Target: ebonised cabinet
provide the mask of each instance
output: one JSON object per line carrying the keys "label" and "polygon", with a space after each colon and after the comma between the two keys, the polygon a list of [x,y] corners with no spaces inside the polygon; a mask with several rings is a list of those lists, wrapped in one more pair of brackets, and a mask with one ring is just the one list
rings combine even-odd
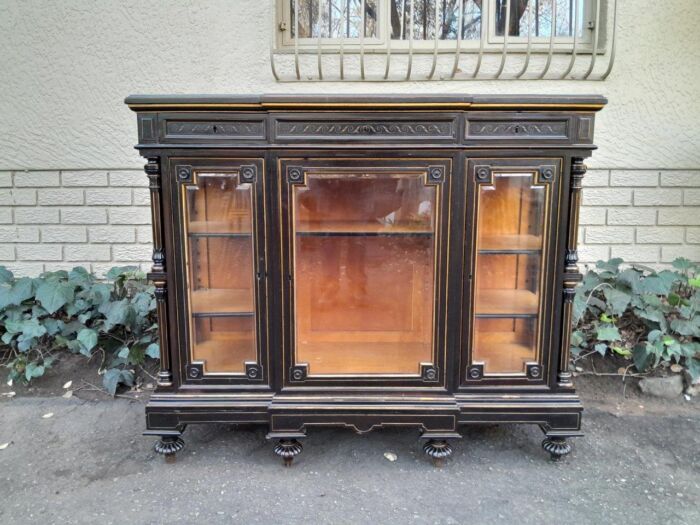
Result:
{"label": "ebonised cabinet", "polygon": [[452,453],[448,440],[460,438],[460,425],[486,423],[535,423],[545,432],[544,449],[557,459],[571,451],[566,438],[580,435],[582,407],[571,382],[568,351],[573,290],[578,280],[576,243],[583,160],[592,152],[594,115],[606,102],[603,97],[404,96],[130,96],[125,102],[137,113],[140,153],[145,157],[152,198],[154,250],[151,278],[155,282],[162,352],[158,386],[146,409],[148,434],[162,437],[155,449],[170,458],[185,445],[180,436],[188,424],[214,422],[267,424],[275,451],[288,465],[301,450],[300,439],[317,425],[339,425],[361,433],[387,425],[419,428],[425,452],[438,462]]}

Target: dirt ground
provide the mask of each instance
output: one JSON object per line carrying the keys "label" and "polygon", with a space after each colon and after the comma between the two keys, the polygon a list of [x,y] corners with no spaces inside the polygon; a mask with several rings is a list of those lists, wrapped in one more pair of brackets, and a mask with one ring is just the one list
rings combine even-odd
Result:
{"label": "dirt ground", "polygon": [[[84,524],[165,523],[404,523],[633,524],[695,524],[700,522],[700,406],[698,400],[661,400],[641,395],[633,382],[624,386],[618,377],[582,375],[576,381],[586,409],[583,420],[584,437],[574,440],[574,452],[562,462],[552,464],[540,447],[541,433],[536,426],[478,426],[464,428],[464,439],[454,442],[455,453],[443,469],[435,469],[420,450],[417,431],[390,429],[359,436],[343,429],[313,429],[304,441],[304,450],[293,467],[285,470],[264,437],[266,428],[213,425],[189,426],[184,436],[187,445],[174,465],[165,464],[152,450],[153,439],[142,437],[147,391],[123,394],[128,397],[113,399],[86,384],[101,385],[93,366],[82,368],[70,358],[29,389],[14,384],[15,398],[0,397],[0,444],[9,443],[0,453],[0,523],[77,523]],[[71,398],[60,397],[69,378],[77,390]],[[390,463],[383,453],[392,451],[399,459]],[[3,382],[0,394],[9,390]]]}

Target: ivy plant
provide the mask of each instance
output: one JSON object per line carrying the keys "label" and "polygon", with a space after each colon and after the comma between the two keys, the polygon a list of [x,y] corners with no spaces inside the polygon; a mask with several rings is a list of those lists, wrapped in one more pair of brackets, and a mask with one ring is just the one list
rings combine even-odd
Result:
{"label": "ivy plant", "polygon": [[680,365],[686,369],[693,381],[700,377],[700,265],[681,257],[672,263],[672,269],[657,271],[650,267],[639,265],[623,266],[623,259],[616,258],[606,262],[600,261],[585,276],[575,295],[573,313],[575,329],[572,335],[572,355],[581,355],[583,351],[597,352],[604,356],[610,352],[631,360],[638,371],[643,372],[661,366]]}
{"label": "ivy plant", "polygon": [[55,360],[58,352],[65,351],[82,354],[89,358],[100,353],[100,369],[105,389],[114,395],[119,384],[134,385],[134,367],[142,365],[147,357],[159,358],[155,309],[154,288],[146,281],[146,275],[135,267],[115,267],[108,272],[105,280],[99,280],[84,268],[77,267],[70,271],[45,272],[38,277],[16,277],[4,267],[0,267],[0,353],[4,350],[4,366],[9,369],[9,380],[28,382],[43,375]]}

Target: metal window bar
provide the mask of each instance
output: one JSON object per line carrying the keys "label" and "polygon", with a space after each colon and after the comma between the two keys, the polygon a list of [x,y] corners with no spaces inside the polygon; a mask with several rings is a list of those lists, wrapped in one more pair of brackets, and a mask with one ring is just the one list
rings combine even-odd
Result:
{"label": "metal window bar", "polygon": [[[466,0],[458,0],[456,39],[440,38],[440,15],[446,20],[446,3],[440,10],[440,0],[423,0],[422,23],[415,20],[415,0],[402,0],[397,39],[408,42],[406,48],[392,45],[391,25],[378,17],[374,21],[374,35],[384,39],[386,50],[370,51],[374,57],[383,57],[384,74],[373,74],[367,67],[378,60],[367,61],[367,0],[317,0],[308,7],[309,38],[300,37],[300,0],[283,0],[292,6],[294,18],[292,40],[292,52],[277,49],[277,34],[281,29],[273,11],[273,31],[271,40],[270,61],[272,75],[277,82],[339,81],[367,81],[371,82],[492,79],[507,80],[605,80],[612,71],[616,55],[617,11],[618,0],[568,0],[568,35],[557,37],[557,0],[530,0],[527,10],[527,40],[514,51],[513,37],[518,34],[510,30],[512,0],[503,0],[505,24],[500,43],[489,38],[498,23],[485,15],[490,0],[483,0],[479,20],[480,30],[477,48],[475,41],[469,50],[463,46],[464,33],[468,26],[465,14]],[[434,33],[431,51],[416,52],[416,25],[426,41],[429,21],[427,13],[430,2],[434,12]],[[541,42],[535,43],[534,38],[540,38],[540,8],[549,1],[551,17],[550,34],[545,45]],[[302,55],[316,53],[317,76],[302,77]],[[339,54],[338,76],[324,73],[324,59],[332,54]],[[356,37],[352,36],[351,5],[359,1],[360,15]],[[359,54],[359,65],[350,69],[360,69],[355,73],[346,71],[345,53]],[[538,52],[544,56],[544,64],[538,73],[530,76],[533,55]],[[392,72],[392,58],[398,54],[406,55],[405,70]],[[445,54],[453,54],[454,58],[448,71],[440,71],[438,57]],[[608,49],[601,50],[601,20],[611,21],[606,29]],[[337,38],[333,33],[333,2],[340,2]],[[328,39],[324,41],[322,27],[323,20],[322,11],[327,7]],[[291,74],[280,67],[280,61],[292,55]],[[472,60],[471,72],[463,73],[459,65],[468,57]],[[510,73],[505,64],[516,65],[516,58],[522,62],[515,73]],[[386,14],[388,10],[379,8],[381,2],[391,0],[374,0],[376,12]],[[585,55],[590,55],[587,66],[576,68],[582,62]],[[326,47],[334,38],[338,39],[336,49]],[[357,38],[357,46],[348,46],[347,41]],[[587,31],[591,37],[587,40],[579,37]],[[427,58],[421,67],[416,67],[420,58]],[[301,38],[305,39],[303,53],[299,43]],[[314,4],[317,8],[314,25]],[[313,39],[314,27],[318,34]],[[588,46],[584,50],[582,39]]]}

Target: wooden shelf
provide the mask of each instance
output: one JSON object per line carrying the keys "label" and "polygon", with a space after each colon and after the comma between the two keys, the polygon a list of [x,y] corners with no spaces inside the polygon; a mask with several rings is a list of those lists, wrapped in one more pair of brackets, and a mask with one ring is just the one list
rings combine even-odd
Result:
{"label": "wooden shelf", "polygon": [[372,223],[345,221],[323,221],[319,222],[300,222],[295,230],[298,235],[311,236],[326,236],[341,235],[345,236],[358,235],[380,235],[384,236],[395,235],[413,235],[430,236],[434,233],[430,226],[422,224],[391,224],[387,225],[379,223]]}
{"label": "wooden shelf", "polygon": [[520,373],[526,374],[524,363],[534,361],[534,352],[533,348],[527,345],[514,343],[507,343],[489,342],[487,337],[478,337],[475,345],[473,362],[484,362],[484,375],[490,375]]}
{"label": "wooden shelf", "polygon": [[188,234],[195,236],[251,236],[251,230],[250,217],[246,220],[232,222],[224,221],[193,221],[188,224]]}
{"label": "wooden shelf", "polygon": [[245,361],[256,361],[256,351],[252,337],[244,338],[239,337],[237,338],[233,337],[230,339],[222,339],[208,340],[195,345],[193,355],[195,361],[205,361],[205,372],[216,373],[245,373]]}
{"label": "wooden shelf", "polygon": [[538,298],[536,294],[528,290],[502,289],[481,289],[476,292],[475,313],[476,316],[496,316],[503,317],[523,315],[536,315],[538,310]]}
{"label": "wooden shelf", "polygon": [[253,291],[242,289],[203,289],[194,291],[191,295],[192,305],[192,314],[199,314],[210,315],[219,314],[234,314],[254,315]]}
{"label": "wooden shelf", "polygon": [[479,239],[479,253],[482,254],[494,253],[498,254],[517,253],[537,253],[542,251],[542,238],[534,235],[500,235],[496,236],[484,236]]}
{"label": "wooden shelf", "polygon": [[420,375],[420,362],[428,362],[432,361],[430,345],[400,342],[384,343],[340,342],[306,343],[299,343],[296,351],[298,363],[309,363],[309,375],[348,374],[405,374]]}

